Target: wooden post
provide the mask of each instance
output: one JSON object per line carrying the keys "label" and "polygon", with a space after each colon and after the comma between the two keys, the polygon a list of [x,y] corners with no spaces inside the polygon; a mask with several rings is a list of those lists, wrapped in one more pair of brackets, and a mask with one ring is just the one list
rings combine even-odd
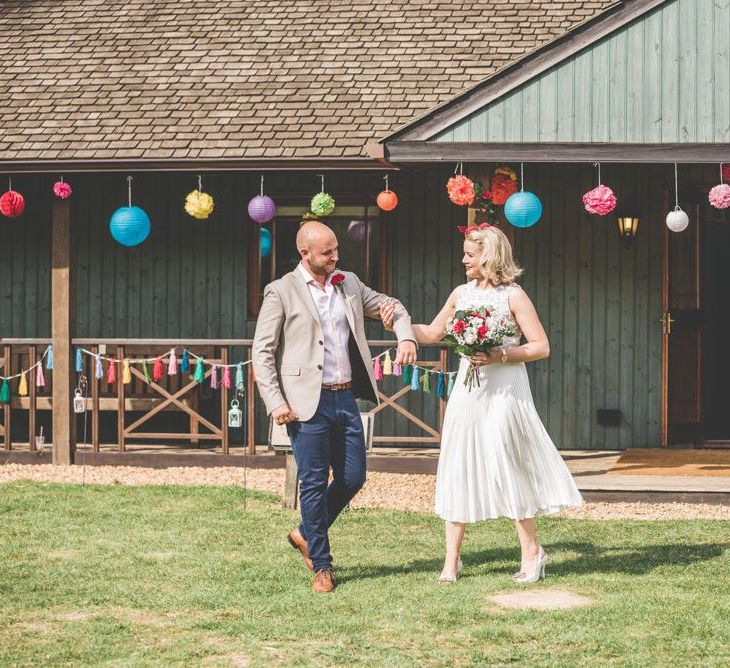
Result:
{"label": "wooden post", "polygon": [[[96,358],[90,358],[89,362],[88,377],[91,385],[92,397],[92,448],[94,452],[99,452],[100,448],[100,381],[96,377]],[[98,353],[98,346],[92,346],[92,352]]]}
{"label": "wooden post", "polygon": [[[256,454],[255,425],[255,411],[256,407],[255,400],[255,381],[252,364],[247,364],[247,380],[246,395],[245,399],[247,403],[247,438],[248,442],[247,446],[250,454]],[[249,359],[251,359],[252,352],[249,348]]]}
{"label": "wooden post", "polygon": [[75,415],[72,409],[73,385],[72,360],[72,348],[71,344],[75,322],[75,307],[76,297],[74,281],[70,205],[70,200],[57,200],[53,202],[52,222],[52,249],[51,300],[52,306],[51,329],[53,353],[53,371],[52,410],[53,438],[52,459],[53,465],[68,465],[72,463],[75,449]]}
{"label": "wooden post", "polygon": [[[32,452],[36,451],[35,437],[37,418],[37,392],[35,382],[32,372],[28,376],[29,399],[29,420],[28,424],[29,436],[29,450]],[[28,367],[36,361],[36,346],[29,346]]]}
{"label": "wooden post", "polygon": [[[225,386],[221,386],[220,391],[221,430],[222,431],[221,442],[222,454],[229,454],[229,436],[227,411],[228,407],[228,391]],[[223,346],[221,350],[221,361],[223,365],[228,365],[228,350],[227,346]]]}
{"label": "wooden post", "polygon": [[118,414],[117,412],[118,422],[118,448],[119,452],[125,452],[126,447],[125,440],[125,404],[126,400],[125,391],[125,386],[123,382],[122,371],[125,352],[123,346],[117,346],[117,358],[119,362],[117,373]]}
{"label": "wooden post", "polygon": [[[11,403],[6,403],[3,408],[4,412],[4,448],[8,450],[12,449],[11,430],[11,422],[12,414]],[[4,348],[4,357],[5,361],[4,368],[4,376],[12,376],[11,360],[12,350],[10,345],[6,345]]]}
{"label": "wooden post", "polygon": [[298,500],[298,469],[293,453],[287,453],[286,456],[285,482],[284,486],[283,507],[290,509],[296,509]]}

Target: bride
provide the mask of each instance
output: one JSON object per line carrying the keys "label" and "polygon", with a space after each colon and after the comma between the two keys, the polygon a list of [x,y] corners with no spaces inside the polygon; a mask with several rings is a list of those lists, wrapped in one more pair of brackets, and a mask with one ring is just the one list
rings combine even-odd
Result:
{"label": "bride", "polygon": [[[439,582],[455,582],[463,567],[459,554],[466,524],[497,517],[508,517],[514,520],[521,547],[521,567],[512,579],[519,583],[535,582],[544,576],[548,556],[537,540],[535,516],[560,512],[567,507],[580,505],[584,502],[567,468],[539,418],[532,399],[525,363],[548,358],[549,352],[548,339],[531,300],[514,281],[522,272],[513,259],[510,242],[498,227],[483,225],[466,229],[462,260],[468,282],[456,288],[431,324],[412,325],[418,343],[436,343],[444,337],[447,323],[457,309],[484,306],[516,328],[516,334],[491,354],[479,353],[470,358],[462,358],[444,418],[436,485],[436,513],[446,521],[446,556]],[[477,366],[480,383],[469,391],[463,383],[470,362]],[[380,312],[387,327],[392,320],[393,305],[385,304]],[[520,346],[522,336],[527,341]]]}

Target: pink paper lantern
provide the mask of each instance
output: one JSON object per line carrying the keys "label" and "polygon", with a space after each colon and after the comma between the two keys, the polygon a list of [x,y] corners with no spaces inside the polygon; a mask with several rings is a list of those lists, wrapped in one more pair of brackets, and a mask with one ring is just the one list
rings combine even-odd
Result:
{"label": "pink paper lantern", "polygon": [[67,183],[63,181],[57,181],[53,186],[53,191],[55,196],[63,200],[67,199],[71,196],[72,192],[71,186]]}

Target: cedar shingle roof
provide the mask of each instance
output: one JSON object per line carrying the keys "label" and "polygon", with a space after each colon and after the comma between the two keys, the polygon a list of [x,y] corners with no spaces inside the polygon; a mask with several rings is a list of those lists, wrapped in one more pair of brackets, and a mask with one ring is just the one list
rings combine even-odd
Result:
{"label": "cedar shingle roof", "polygon": [[0,3],[0,160],[34,160],[170,158],[364,158],[364,145],[391,132],[534,49],[615,3],[611,0],[576,1],[506,0],[386,0],[11,0]]}

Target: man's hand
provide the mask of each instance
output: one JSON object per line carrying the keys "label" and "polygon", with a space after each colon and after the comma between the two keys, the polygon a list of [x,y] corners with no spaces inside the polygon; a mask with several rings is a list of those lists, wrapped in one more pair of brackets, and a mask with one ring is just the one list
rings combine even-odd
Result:
{"label": "man's hand", "polygon": [[283,425],[299,419],[297,415],[292,411],[288,404],[283,404],[272,411],[271,415],[278,425]]}
{"label": "man's hand", "polygon": [[380,316],[386,331],[392,331],[392,327],[394,319],[394,315],[396,306],[396,300],[391,299],[384,301],[380,308]]}
{"label": "man's hand", "polygon": [[408,340],[403,340],[398,345],[395,363],[409,365],[415,363],[417,357],[416,346],[415,342]]}

